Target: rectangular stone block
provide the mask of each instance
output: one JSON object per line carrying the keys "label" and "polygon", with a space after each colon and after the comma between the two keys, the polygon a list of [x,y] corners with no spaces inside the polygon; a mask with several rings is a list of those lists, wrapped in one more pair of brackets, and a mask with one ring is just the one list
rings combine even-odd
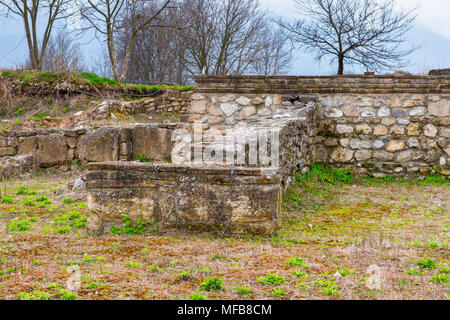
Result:
{"label": "rectangular stone block", "polygon": [[87,174],[88,204],[92,214],[87,226],[90,230],[100,233],[107,233],[112,225],[120,224],[122,216],[127,216],[134,223],[139,219],[152,225],[156,222],[160,228],[164,229],[190,226],[202,229],[207,228],[235,233],[273,234],[280,226],[281,180],[277,171],[273,176],[267,176],[259,169],[254,168],[177,166],[173,165],[114,163],[89,164]]}

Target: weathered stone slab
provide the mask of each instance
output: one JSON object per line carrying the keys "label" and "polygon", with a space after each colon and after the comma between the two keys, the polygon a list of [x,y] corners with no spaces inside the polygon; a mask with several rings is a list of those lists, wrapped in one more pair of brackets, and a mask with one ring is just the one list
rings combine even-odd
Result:
{"label": "weathered stone slab", "polygon": [[132,129],[132,139],[133,153],[135,156],[144,155],[149,158],[158,161],[162,161],[170,159],[173,144],[171,140],[172,130],[166,128],[162,128],[154,126],[137,126]]}
{"label": "weathered stone slab", "polygon": [[37,144],[36,157],[37,165],[43,167],[50,167],[56,165],[63,164],[67,161],[68,157],[68,152],[69,148],[67,144],[67,137],[60,135],[47,135],[43,136],[37,136]]}
{"label": "weathered stone slab", "polygon": [[112,128],[102,128],[97,131],[87,133],[78,140],[77,148],[77,152],[79,159],[88,162],[118,161],[119,155],[119,130]]}
{"label": "weathered stone slab", "polygon": [[86,187],[88,191],[88,204],[92,214],[88,224],[90,230],[99,233],[107,233],[112,225],[121,223],[121,217],[126,216],[134,223],[139,219],[152,225],[156,222],[161,229],[192,226],[204,229],[204,227],[234,233],[244,233],[273,234],[280,226],[281,179],[277,171],[271,176],[267,176],[261,169],[228,167],[201,167],[177,165],[133,164],[109,162],[109,163],[89,164],[86,176]]}

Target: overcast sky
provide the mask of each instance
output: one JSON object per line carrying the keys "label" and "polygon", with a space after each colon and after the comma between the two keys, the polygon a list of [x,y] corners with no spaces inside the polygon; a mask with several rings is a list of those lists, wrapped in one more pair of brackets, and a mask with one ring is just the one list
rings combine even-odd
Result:
{"label": "overcast sky", "polygon": [[[397,0],[399,7],[405,9],[409,9],[419,5],[418,17],[414,29],[411,33],[410,38],[414,45],[418,45],[421,48],[410,57],[410,66],[404,70],[416,73],[427,72],[430,68],[450,68],[450,0]],[[13,68],[27,58],[27,47],[24,38],[24,32],[20,20],[13,21],[0,18],[0,68],[5,67]],[[336,72],[336,68],[325,61],[319,64],[309,55],[297,50],[288,74],[332,74]],[[264,8],[274,15],[290,18],[296,17],[294,0],[260,0]],[[85,57],[91,57],[98,52],[98,45],[83,46]],[[358,68],[347,67],[345,72],[361,72]]]}
{"label": "overcast sky", "polygon": [[[415,45],[420,47],[410,58],[410,66],[404,70],[416,73],[422,73],[434,68],[450,68],[450,0],[396,0],[400,10],[409,10],[419,6],[418,14],[415,26],[409,37]],[[319,65],[310,55],[297,51],[294,57],[290,74],[332,74],[336,72],[335,67],[324,61]],[[296,10],[294,0],[260,0],[263,6],[270,12],[276,15],[294,18],[296,17]],[[360,70],[346,66],[346,72],[360,72]]]}
{"label": "overcast sky", "polygon": [[[424,26],[437,33],[450,39],[450,0],[397,0],[399,7],[405,9],[411,9],[419,5],[420,7],[418,13],[417,23]],[[263,5],[270,11],[280,15],[289,16],[295,16],[295,4],[294,0],[260,0]]]}

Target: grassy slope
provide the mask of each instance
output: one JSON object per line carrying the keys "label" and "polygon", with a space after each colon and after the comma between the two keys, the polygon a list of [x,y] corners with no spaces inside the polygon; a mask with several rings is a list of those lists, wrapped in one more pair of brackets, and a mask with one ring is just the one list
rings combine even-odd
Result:
{"label": "grassy slope", "polygon": [[21,79],[25,85],[35,82],[38,83],[50,83],[61,82],[67,80],[82,84],[90,84],[98,88],[102,88],[106,87],[111,88],[127,88],[139,91],[158,91],[168,89],[176,89],[183,92],[193,90],[195,86],[170,86],[166,85],[158,86],[154,86],[134,84],[126,84],[120,83],[108,78],[98,76],[98,75],[86,72],[78,74],[63,73],[45,72],[17,72],[9,70],[5,70],[0,74],[5,78],[10,78]]}

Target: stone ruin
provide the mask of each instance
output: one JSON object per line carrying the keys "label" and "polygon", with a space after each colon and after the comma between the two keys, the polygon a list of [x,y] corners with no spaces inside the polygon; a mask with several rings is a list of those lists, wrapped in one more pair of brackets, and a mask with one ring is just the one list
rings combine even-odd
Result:
{"label": "stone ruin", "polygon": [[[325,163],[330,166],[350,169],[356,173],[382,177],[387,175],[420,178],[432,173],[450,177],[450,76],[440,74],[424,76],[398,75],[383,76],[365,75],[315,77],[203,76],[196,79],[198,87],[190,96],[190,104],[179,123],[136,125],[128,127],[104,127],[98,130],[63,130],[23,132],[1,132],[0,155],[32,157],[35,166],[48,167],[78,160],[84,163],[87,170],[83,177],[88,193],[88,203],[92,213],[88,223],[90,230],[100,233],[108,232],[111,225],[121,224],[123,215],[129,217],[132,222],[143,221],[149,224],[157,224],[160,230],[173,228],[208,229],[240,233],[272,234],[280,227],[282,194],[289,187],[296,172],[307,170],[313,161]],[[154,160],[153,164],[132,161],[135,155],[143,155]]]}

